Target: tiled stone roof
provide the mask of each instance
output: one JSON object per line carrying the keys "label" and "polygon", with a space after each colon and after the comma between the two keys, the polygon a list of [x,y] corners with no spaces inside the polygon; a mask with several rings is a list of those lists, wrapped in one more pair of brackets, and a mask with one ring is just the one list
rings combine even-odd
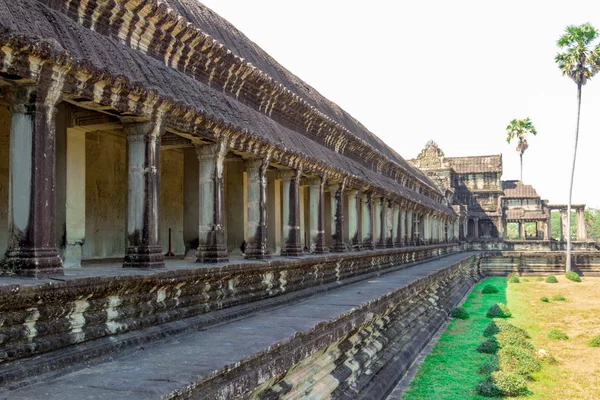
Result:
{"label": "tiled stone roof", "polygon": [[520,181],[502,181],[502,186],[504,193],[504,198],[538,198],[540,197],[535,190],[533,186],[524,184]]}
{"label": "tiled stone roof", "polygon": [[452,168],[458,173],[473,173],[502,172],[502,155],[490,155],[486,156],[456,157],[446,157],[444,160],[449,163]]}

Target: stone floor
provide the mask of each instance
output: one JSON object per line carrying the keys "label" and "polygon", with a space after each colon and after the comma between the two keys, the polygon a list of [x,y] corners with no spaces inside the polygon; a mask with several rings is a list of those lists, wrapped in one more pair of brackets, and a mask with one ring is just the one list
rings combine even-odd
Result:
{"label": "stone floor", "polygon": [[350,285],[271,310],[257,313],[202,331],[187,332],[142,347],[133,352],[114,357],[110,361],[94,364],[53,379],[8,392],[0,390],[0,399],[111,399],[158,399],[165,394],[199,380],[215,371],[267,348],[299,332],[305,332],[315,327],[318,323],[331,320],[343,313],[438,270],[471,256],[476,253],[458,253]]}

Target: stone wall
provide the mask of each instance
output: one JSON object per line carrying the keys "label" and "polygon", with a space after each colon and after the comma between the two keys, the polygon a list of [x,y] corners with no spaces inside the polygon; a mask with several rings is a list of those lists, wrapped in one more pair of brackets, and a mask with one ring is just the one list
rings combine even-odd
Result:
{"label": "stone wall", "polygon": [[[524,251],[520,252],[506,251],[489,251],[482,254],[481,259],[481,270],[484,275],[503,276],[513,272],[523,275],[536,275],[540,276],[552,274],[557,275],[561,275],[565,273],[566,257],[566,253],[562,252],[540,251]],[[592,276],[600,275],[600,252],[594,251],[582,252],[572,252],[572,266],[573,270],[583,275]]]}
{"label": "stone wall", "polygon": [[121,133],[99,132],[86,132],[86,227],[85,242],[83,248],[83,259],[113,258],[123,258],[125,251],[125,230],[127,207],[127,183],[126,138]]}
{"label": "stone wall", "polygon": [[160,232],[162,249],[165,254],[169,248],[168,236],[170,227],[172,231],[172,252],[176,255],[185,255],[185,248],[183,234],[184,228],[183,224],[184,218],[184,154],[182,150],[162,150],[160,153],[161,172],[160,197]]}
{"label": "stone wall", "polygon": [[[267,263],[230,265],[223,267],[186,269],[159,272],[151,275],[117,276],[75,279],[34,285],[8,285],[0,287],[0,313],[3,317],[0,332],[3,346],[0,350],[0,363],[17,360],[75,344],[152,327],[151,340],[159,336],[160,324],[183,319],[296,291],[328,284],[357,277],[363,279],[370,274],[402,268],[411,263],[459,251],[458,246],[445,245],[375,251],[369,251],[321,257],[306,257],[295,260],[274,260]],[[102,351],[108,346],[121,346],[118,340],[112,339],[90,347],[88,353],[81,345],[68,356],[83,359]],[[15,378],[19,371],[4,368],[0,373],[0,382]],[[39,368],[59,368],[61,363],[56,360],[52,365],[43,365]],[[208,319],[215,323],[215,316]],[[129,343],[134,339],[128,336]]]}

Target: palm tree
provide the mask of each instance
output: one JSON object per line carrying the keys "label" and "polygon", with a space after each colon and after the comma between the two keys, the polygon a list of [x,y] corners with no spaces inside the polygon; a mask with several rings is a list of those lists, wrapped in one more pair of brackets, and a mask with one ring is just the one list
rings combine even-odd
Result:
{"label": "palm tree", "polygon": [[507,135],[507,143],[511,144],[510,143],[513,138],[518,139],[518,143],[516,149],[520,156],[521,168],[521,181],[523,181],[523,155],[529,146],[526,137],[529,134],[537,135],[537,132],[529,117],[525,119],[515,119],[511,120],[509,125],[506,127]]}
{"label": "palm tree", "polygon": [[596,74],[600,65],[600,45],[595,45],[591,44],[598,38],[598,30],[588,23],[578,26],[571,25],[567,27],[564,34],[558,39],[557,44],[562,52],[556,55],[555,60],[563,74],[573,79],[577,86],[577,119],[575,135],[575,141],[570,182],[567,215],[567,250],[566,271],[571,271],[571,216],[572,194],[578,142],[580,115],[582,86]]}

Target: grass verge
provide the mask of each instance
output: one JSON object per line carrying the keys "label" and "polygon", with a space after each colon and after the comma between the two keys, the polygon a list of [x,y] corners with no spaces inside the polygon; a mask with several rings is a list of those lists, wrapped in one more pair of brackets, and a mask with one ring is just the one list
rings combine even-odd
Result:
{"label": "grass verge", "polygon": [[[430,354],[424,360],[403,399],[407,400],[436,399],[458,400],[471,399],[490,399],[475,394],[475,387],[482,377],[478,372],[482,364],[489,359],[488,355],[479,353],[475,351],[482,341],[482,333],[491,320],[486,317],[486,313],[491,306],[497,303],[506,303],[506,291],[507,283],[505,277],[489,277],[478,283],[470,293],[463,306],[470,316],[469,320],[451,320],[447,329],[442,335]],[[481,290],[487,285],[492,285],[498,288],[498,293],[482,294]]]}

